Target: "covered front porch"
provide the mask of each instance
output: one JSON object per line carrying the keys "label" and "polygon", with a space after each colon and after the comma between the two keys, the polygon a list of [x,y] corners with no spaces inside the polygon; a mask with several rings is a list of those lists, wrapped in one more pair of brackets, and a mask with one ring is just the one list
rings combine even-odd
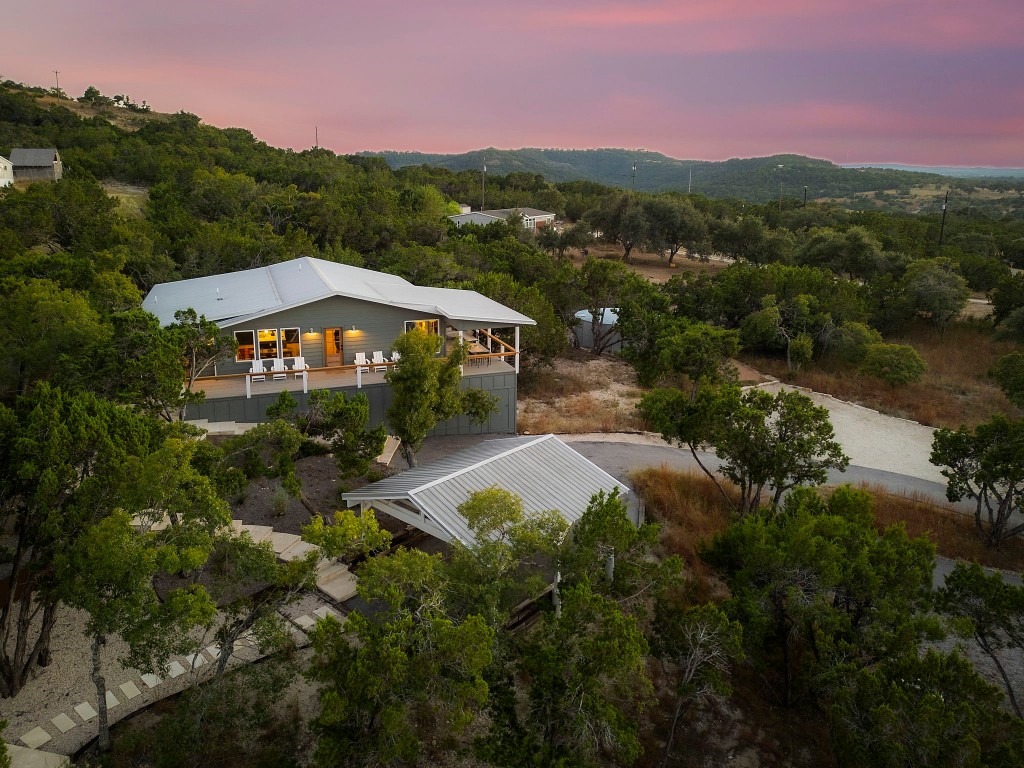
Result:
{"label": "covered front porch", "polygon": [[[195,389],[204,391],[207,401],[228,398],[251,398],[268,394],[275,394],[285,390],[292,392],[306,392],[317,389],[330,389],[357,388],[384,383],[387,370],[401,363],[386,362],[382,364],[330,366],[297,371],[290,367],[284,372],[269,372],[257,375],[251,373],[220,375],[198,378],[195,383]],[[486,373],[516,373],[514,362],[515,352],[471,353],[463,367],[463,375],[468,376]]]}

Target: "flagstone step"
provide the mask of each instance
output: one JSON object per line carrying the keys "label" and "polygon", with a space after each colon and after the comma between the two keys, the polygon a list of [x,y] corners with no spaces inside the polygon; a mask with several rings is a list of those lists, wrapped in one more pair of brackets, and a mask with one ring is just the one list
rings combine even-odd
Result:
{"label": "flagstone step", "polygon": [[319,547],[304,541],[300,538],[277,554],[280,560],[287,561],[303,558],[311,551],[319,551]]}
{"label": "flagstone step", "polygon": [[271,532],[268,536],[266,540],[270,542],[276,554],[280,555],[291,546],[301,540],[301,537],[295,534],[280,532]]}
{"label": "flagstone step", "polygon": [[317,584],[318,589],[336,601],[343,602],[355,596],[357,591],[357,578],[342,564],[336,564],[322,571],[318,577]]}
{"label": "flagstone step", "polygon": [[272,526],[258,525],[253,525],[243,524],[242,530],[249,533],[254,543],[259,543],[267,539],[273,531]]}

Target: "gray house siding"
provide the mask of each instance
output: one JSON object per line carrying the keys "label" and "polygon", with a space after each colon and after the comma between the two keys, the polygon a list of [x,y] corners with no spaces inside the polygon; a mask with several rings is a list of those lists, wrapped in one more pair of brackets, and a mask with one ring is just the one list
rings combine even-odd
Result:
{"label": "gray house siding", "polygon": [[[343,327],[343,364],[353,365],[355,353],[363,352],[369,359],[374,351],[383,351],[386,356],[390,355],[391,346],[395,339],[404,332],[404,322],[415,320],[438,319],[443,323],[443,318],[398,307],[342,297],[331,297],[326,299],[251,320],[231,324],[223,323],[222,328],[225,333],[244,330],[299,328],[301,335],[301,351],[309,368],[324,368],[324,328]],[[220,375],[242,373],[250,371],[250,361],[237,362],[232,359],[218,363],[216,373]],[[311,327],[315,334],[308,334]]]}
{"label": "gray house siding", "polygon": [[[498,408],[485,424],[473,425],[468,416],[460,416],[438,425],[430,434],[434,436],[498,433],[516,434],[516,422],[517,378],[515,373],[466,375],[461,382],[462,389],[484,389],[499,397]],[[246,423],[267,422],[266,409],[277,400],[278,393],[252,396],[249,400],[243,397],[218,399],[187,407],[186,419],[205,419],[211,422],[232,421]],[[344,392],[348,397],[361,393],[368,397],[370,406],[369,427],[386,422],[385,414],[393,399],[392,389],[387,384],[374,384],[358,389],[354,387],[334,388],[333,392]],[[309,395],[299,392],[291,392],[302,410],[307,406]],[[346,358],[350,355],[346,349]]]}

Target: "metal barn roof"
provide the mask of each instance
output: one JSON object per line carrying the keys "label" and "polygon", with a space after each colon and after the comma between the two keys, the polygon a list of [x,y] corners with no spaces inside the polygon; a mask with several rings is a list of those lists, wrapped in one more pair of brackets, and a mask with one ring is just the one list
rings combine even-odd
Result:
{"label": "metal barn roof", "polygon": [[346,297],[439,315],[452,320],[478,321],[489,326],[504,327],[536,324],[532,319],[474,291],[423,287],[416,286],[397,276],[309,257],[305,257],[265,267],[155,285],[142,303],[143,308],[157,316],[163,326],[173,322],[175,311],[190,307],[222,327],[228,327],[266,315],[334,296]]}
{"label": "metal barn roof", "polygon": [[526,217],[545,217],[549,216],[554,217],[554,213],[541,210],[529,207],[523,207],[519,208],[491,209],[481,213],[498,217],[507,218],[514,214],[520,214]]}
{"label": "metal barn roof", "polygon": [[[609,493],[617,487],[624,496],[630,493],[629,488],[552,435],[541,435],[489,440],[436,461],[341,495],[349,506],[377,507],[440,538],[459,541],[470,546],[477,541],[458,509],[473,493],[496,486],[520,496],[527,514],[551,510],[558,510],[570,525],[575,523],[587,508],[593,495],[602,490]],[[410,504],[419,514],[405,511]],[[400,507],[387,502],[401,502]]]}
{"label": "metal barn roof", "polygon": [[54,162],[58,159],[58,154],[56,148],[12,148],[10,160],[15,167],[45,167],[52,166]]}

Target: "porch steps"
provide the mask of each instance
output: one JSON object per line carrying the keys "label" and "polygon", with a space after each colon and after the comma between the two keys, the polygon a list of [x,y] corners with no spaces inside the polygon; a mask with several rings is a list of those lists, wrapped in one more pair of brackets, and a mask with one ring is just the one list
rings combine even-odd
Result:
{"label": "porch steps", "polygon": [[254,423],[229,421],[211,422],[206,419],[188,420],[186,423],[204,430],[208,436],[230,436],[242,434],[258,425]]}
{"label": "porch steps", "polygon": [[388,435],[382,453],[375,459],[379,463],[388,466],[393,458],[400,445],[398,438]]}

